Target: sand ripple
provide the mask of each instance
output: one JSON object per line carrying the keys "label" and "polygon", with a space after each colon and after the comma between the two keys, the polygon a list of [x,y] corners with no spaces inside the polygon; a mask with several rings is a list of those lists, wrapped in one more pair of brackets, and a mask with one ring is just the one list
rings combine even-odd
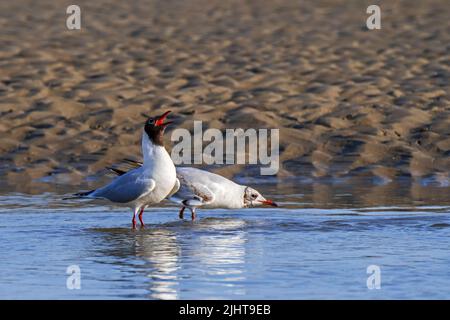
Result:
{"label": "sand ripple", "polygon": [[[399,176],[433,177],[448,184],[450,161],[450,111],[449,107],[450,51],[450,13],[447,0],[383,2],[382,30],[368,32],[364,26],[366,16],[364,3],[360,1],[286,1],[282,0],[234,1],[199,0],[191,1],[78,1],[83,13],[82,31],[68,31],[65,27],[65,2],[52,0],[32,1],[19,0],[0,3],[0,130],[2,138],[0,175],[10,184],[55,175],[67,183],[77,183],[124,157],[139,151],[140,128],[143,120],[141,113],[150,113],[160,109],[173,109],[178,125],[191,129],[193,119],[206,120],[210,127],[224,128],[245,127],[280,128],[282,169],[280,176],[300,175],[318,178],[354,175],[373,176],[389,182]],[[231,166],[220,171],[228,175],[247,174],[250,170]]]}

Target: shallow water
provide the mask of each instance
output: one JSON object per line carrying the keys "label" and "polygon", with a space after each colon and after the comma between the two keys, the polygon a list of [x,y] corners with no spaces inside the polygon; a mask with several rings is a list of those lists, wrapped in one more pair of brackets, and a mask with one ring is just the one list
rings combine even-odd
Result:
{"label": "shallow water", "polygon": [[[201,210],[197,221],[177,220],[177,208],[169,205],[148,209],[144,217],[148,228],[135,231],[130,230],[131,213],[127,209],[72,202],[61,202],[61,195],[50,193],[35,195],[11,193],[0,196],[0,298],[77,299],[308,299],[354,299],[419,299],[450,298],[450,260],[449,247],[450,225],[450,205],[444,201],[417,199],[411,189],[393,188],[390,197],[379,197],[379,201],[361,202],[371,194],[368,190],[348,190],[348,184],[335,185],[325,184],[303,188],[301,192],[291,189],[280,189],[278,185],[268,184],[261,189],[282,204],[281,208],[255,208],[240,210]],[[66,270],[69,265],[78,265],[81,271],[81,289],[69,290],[66,286],[67,277]],[[381,271],[381,289],[367,289],[368,265],[378,265]],[[433,194],[448,192],[448,188],[441,188]]]}

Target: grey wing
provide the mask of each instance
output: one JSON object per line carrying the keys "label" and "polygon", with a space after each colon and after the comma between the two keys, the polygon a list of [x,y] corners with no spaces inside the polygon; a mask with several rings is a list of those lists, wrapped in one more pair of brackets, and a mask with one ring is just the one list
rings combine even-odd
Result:
{"label": "grey wing", "polygon": [[209,186],[213,184],[225,185],[228,183],[233,182],[228,179],[224,177],[214,173],[204,170],[196,168],[190,167],[176,167],[177,175],[183,185],[182,179],[190,182],[200,183],[204,185]]}
{"label": "grey wing", "polygon": [[178,203],[189,206],[201,206],[209,203],[214,200],[214,195],[207,186],[199,183],[192,183],[188,181],[183,181],[182,179],[180,189],[168,200]]}
{"label": "grey wing", "polygon": [[156,184],[153,179],[143,178],[139,176],[135,170],[133,170],[119,177],[114,180],[108,185],[93,192],[90,196],[97,198],[104,198],[109,200],[113,202],[122,203],[126,203],[134,201],[141,197],[146,195],[152,191],[155,188]]}

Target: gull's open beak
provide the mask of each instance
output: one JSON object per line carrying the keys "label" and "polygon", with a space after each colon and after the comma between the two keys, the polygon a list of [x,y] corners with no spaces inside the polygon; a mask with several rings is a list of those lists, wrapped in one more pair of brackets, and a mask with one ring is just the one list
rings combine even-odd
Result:
{"label": "gull's open beak", "polygon": [[156,120],[155,123],[156,126],[164,126],[164,127],[172,123],[171,121],[167,122],[164,122],[164,121],[167,116],[171,111],[167,111]]}
{"label": "gull's open beak", "polygon": [[278,207],[278,203],[277,205],[274,201],[270,200],[263,200],[265,201],[261,201],[261,203],[267,205],[275,207]]}

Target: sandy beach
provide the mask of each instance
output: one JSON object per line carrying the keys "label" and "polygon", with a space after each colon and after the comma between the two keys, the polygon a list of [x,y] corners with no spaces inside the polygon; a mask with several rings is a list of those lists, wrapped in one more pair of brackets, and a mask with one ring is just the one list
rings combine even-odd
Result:
{"label": "sandy beach", "polygon": [[[4,183],[23,187],[34,181],[47,181],[75,185],[85,182],[89,177],[105,175],[104,167],[116,163],[125,157],[139,153],[143,115],[172,109],[176,127],[192,129],[194,120],[202,120],[209,128],[280,128],[280,177],[309,177],[313,179],[351,177],[373,177],[389,183],[400,177],[416,179],[428,178],[448,186],[450,167],[450,13],[448,0],[416,1],[382,1],[382,29],[370,31],[365,28],[367,1],[201,1],[135,1],[131,2],[97,1],[77,1],[82,11],[82,27],[80,31],[67,30],[65,24],[67,3],[63,1],[31,1],[0,2],[0,176]],[[229,177],[245,176],[251,171],[250,167],[234,165],[213,169]]]}
{"label": "sandy beach", "polygon": [[[270,305],[272,314],[235,313],[239,317],[279,318],[277,312],[289,310],[258,299],[359,299],[449,299],[450,172],[450,0],[221,0],[99,1],[17,0],[0,2],[0,284],[0,299],[112,299],[203,300],[195,305],[208,306],[209,300],[222,299],[235,306]],[[230,178],[241,186],[195,173],[191,182],[178,178],[199,196],[181,190],[178,204],[165,200],[175,180],[175,170],[163,149],[150,149],[159,142],[160,121],[146,121],[146,169],[121,178],[114,186],[77,197],[72,194],[98,188],[110,182],[114,175],[105,168],[130,169],[133,161],[123,162],[123,157],[141,161],[141,139],[146,115],[158,116],[171,109],[165,140],[168,151],[177,149],[172,137],[178,127],[195,134],[194,121],[202,121],[203,129],[263,129],[279,129],[279,172],[275,175],[260,175],[260,165],[198,165]],[[366,29],[367,7],[375,3],[381,7],[381,30]],[[81,31],[66,28],[67,8],[71,3],[81,7]],[[166,305],[163,315],[183,318],[174,304]],[[187,210],[180,219],[180,206],[198,207],[195,221]],[[136,228],[136,214],[140,221],[143,208],[145,224]],[[293,315],[305,307],[291,304]],[[113,201],[88,200],[99,195]],[[117,304],[99,306],[102,312]]]}

